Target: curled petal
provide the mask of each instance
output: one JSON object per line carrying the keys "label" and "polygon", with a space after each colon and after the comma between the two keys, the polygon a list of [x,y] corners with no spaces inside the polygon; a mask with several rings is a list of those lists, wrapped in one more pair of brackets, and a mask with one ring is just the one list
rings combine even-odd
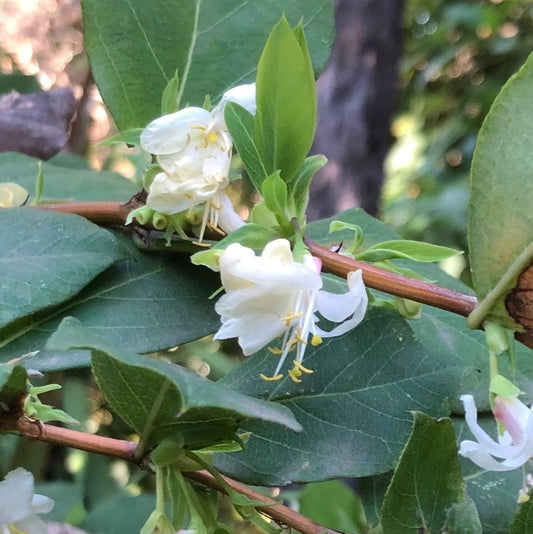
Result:
{"label": "curled petal", "polygon": [[335,322],[343,322],[328,333],[317,328],[318,333],[323,337],[330,337],[342,335],[357,326],[363,319],[366,313],[368,302],[368,298],[362,278],[362,270],[353,272],[349,273],[348,278],[349,292],[342,294],[335,294],[323,291],[319,291],[316,297],[316,307],[318,312],[326,319]]}
{"label": "curled petal", "polygon": [[169,154],[181,151],[190,140],[191,131],[201,129],[206,130],[210,119],[210,112],[201,108],[189,107],[172,114],[162,116],[148,124],[148,125],[143,131],[140,139],[142,148],[148,152],[158,155],[161,154]]}
{"label": "curled petal", "polygon": [[219,209],[218,218],[218,225],[224,232],[228,234],[237,229],[245,224],[235,210],[231,201],[225,193],[219,192],[215,200],[217,204],[217,209]]}
{"label": "curled petal", "polygon": [[[469,459],[484,469],[495,471],[508,471],[516,468],[518,466],[508,466],[501,462],[496,461],[488,452],[486,449],[476,442],[468,440],[463,440],[460,445],[459,454]],[[526,462],[528,459],[527,457],[519,466]]]}
{"label": "curled petal", "polygon": [[234,102],[240,105],[249,111],[250,113],[255,114],[256,110],[256,88],[255,83],[237,86],[225,92],[222,98],[216,107],[212,111],[212,127],[218,129],[226,129],[224,118],[224,110],[226,102]]}

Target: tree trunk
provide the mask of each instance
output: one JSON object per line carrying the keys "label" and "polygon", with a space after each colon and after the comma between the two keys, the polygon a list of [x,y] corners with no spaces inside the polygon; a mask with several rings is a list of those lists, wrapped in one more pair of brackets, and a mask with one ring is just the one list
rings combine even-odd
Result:
{"label": "tree trunk", "polygon": [[337,35],[330,62],[318,82],[318,128],[312,152],[326,155],[328,163],[317,175],[311,187],[311,200],[308,212],[309,219],[328,217],[353,206],[360,206],[373,215],[377,213],[383,174],[384,160],[391,143],[390,122],[395,105],[398,81],[398,69],[402,38],[402,16],[403,0],[337,0],[336,21]]}

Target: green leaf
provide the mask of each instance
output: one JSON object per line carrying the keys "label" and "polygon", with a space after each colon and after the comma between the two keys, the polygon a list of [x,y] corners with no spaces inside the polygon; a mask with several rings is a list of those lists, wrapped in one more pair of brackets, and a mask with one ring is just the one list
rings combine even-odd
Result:
{"label": "green leaf", "polygon": [[[518,512],[514,518],[511,525],[510,534],[530,534],[533,530],[533,500],[530,499],[526,502],[522,503],[519,507]],[[531,497],[531,491],[530,494]]]}
{"label": "green leaf", "polygon": [[472,518],[464,517],[465,507],[458,509],[456,505],[462,505],[466,502],[463,488],[461,471],[458,459],[454,430],[450,419],[435,420],[417,411],[414,415],[414,428],[401,457],[390,485],[386,493],[382,511],[382,524],[384,534],[417,534],[424,531],[430,534],[439,534],[444,531],[454,534],[461,534],[466,530],[452,530],[449,520],[458,525],[466,521],[469,525],[468,533],[481,533],[481,528],[475,507],[466,506],[466,513],[472,513]]}
{"label": "green leaf", "polygon": [[170,80],[164,90],[161,103],[161,115],[170,114],[179,111],[179,88],[180,84],[179,79],[178,70],[176,70],[175,74]]}
{"label": "green leaf", "polygon": [[79,526],[87,532],[99,532],[107,534],[119,534],[139,532],[141,527],[155,507],[155,496],[144,493],[135,497],[121,493],[116,493],[110,498],[105,500],[87,515]]}
{"label": "green leaf", "polygon": [[356,256],[358,260],[373,262],[377,262],[397,258],[401,258],[419,262],[437,262],[461,252],[447,247],[422,242],[407,240],[394,240],[379,243],[368,248]]}
{"label": "green leaf", "polygon": [[239,243],[244,246],[257,250],[262,250],[266,244],[279,236],[276,230],[252,223],[249,223],[242,226],[230,234],[207,250],[198,252],[191,256],[191,262],[195,265],[203,265],[215,271],[219,271],[218,263],[218,259],[224,249],[232,243]]}
{"label": "green leaf", "polygon": [[341,532],[366,533],[366,520],[361,501],[354,491],[348,487],[343,482],[334,480],[307,485],[301,494],[299,512],[303,515],[322,525]]}
{"label": "green leaf", "polygon": [[314,76],[310,63],[306,43],[300,27],[293,30],[283,15],[279,22],[274,26],[265,46],[259,62],[256,81],[257,110],[254,119],[254,137],[261,154],[261,158],[268,173],[272,174],[279,170],[284,181],[289,182],[302,166],[312,144],[316,123],[316,96]]}
{"label": "green leaf", "polygon": [[497,299],[490,308],[490,315],[496,320],[509,327],[516,328],[516,324],[507,313],[505,301],[510,289],[514,287],[519,272],[533,261],[533,212],[531,208],[533,199],[533,163],[530,141],[533,131],[533,53],[518,73],[509,80],[493,103],[479,133],[471,167],[469,214],[468,220],[470,259],[473,284],[478,298],[483,299],[512,268],[513,264],[529,245],[530,249],[529,259],[502,287]]}
{"label": "green leaf", "polygon": [[291,409],[306,431],[301,434],[293,435],[266,424],[248,423],[243,429],[253,432],[244,451],[217,458],[217,464],[222,470],[245,482],[264,485],[281,485],[296,481],[308,482],[343,476],[366,476],[391,469],[409,435],[412,426],[408,410],[419,409],[436,416],[449,414],[449,400],[457,397],[463,371],[454,358],[426,348],[415,340],[407,323],[390,310],[373,308],[369,311],[365,320],[358,327],[342,336],[326,339],[320,346],[307,349],[304,366],[314,370],[314,374],[306,375],[301,384],[295,384],[288,378],[275,382],[265,382],[259,377],[260,373],[271,375],[277,359],[266,349],[249,358],[236,370],[223,379],[224,383],[248,395],[253,395],[283,404]]}
{"label": "green leaf", "polygon": [[224,109],[225,121],[234,143],[242,160],[247,174],[255,188],[260,193],[262,189],[263,180],[268,177],[268,173],[265,168],[258,148],[254,139],[254,122],[253,115],[243,107],[236,103],[232,102],[227,102]]}
{"label": "green leaf", "polygon": [[[14,407],[16,403],[20,404],[20,397],[27,394],[27,376],[25,368],[21,365],[14,363],[9,363],[7,364],[0,364],[0,402],[2,406]],[[9,417],[9,413],[7,415],[3,409],[0,413],[0,429],[2,426],[2,417]]]}
{"label": "green leaf", "polygon": [[[523,483],[523,475],[520,469],[504,472],[488,471],[481,468],[466,458],[460,457],[465,486],[469,496],[474,502],[478,511],[484,534],[505,534],[509,533],[512,520],[518,509],[517,499],[519,491]],[[496,423],[492,414],[479,414],[478,422],[485,431],[495,438],[496,434]],[[453,417],[453,421],[456,431],[458,443],[464,439],[472,439],[472,435],[463,419]]]}
{"label": "green leaf", "polygon": [[295,24],[302,19],[307,32],[314,64],[320,69],[327,60],[333,36],[333,3],[329,0],[258,0],[156,0],[149,2],[142,0],[82,0],[85,44],[96,82],[105,102],[120,130],[144,126],[160,114],[161,94],[178,68],[181,80],[181,104],[201,106],[206,94],[210,94],[215,104],[227,88],[254,80],[259,55],[271,28],[283,12]]}
{"label": "green leaf", "polygon": [[302,166],[294,178],[288,185],[289,204],[301,224],[304,224],[305,214],[309,199],[309,189],[311,181],[317,171],[327,163],[327,158],[322,155],[313,155],[305,159]]}
{"label": "green leaf", "polygon": [[50,310],[45,310],[13,325],[0,336],[0,363],[32,351],[41,350],[38,355],[22,360],[25,367],[46,370],[62,369],[89,365],[88,352],[66,353],[43,351],[46,340],[57,328],[62,318],[69,316],[75,316],[102,338],[131,352],[153,352],[173,347],[215,332],[221,324],[212,303],[208,298],[221,284],[218,275],[194,267],[180,255],[157,253],[146,254],[138,250],[127,233],[115,232],[115,237],[125,252],[127,259],[116,263],[99,276],[80,293],[69,300]]}
{"label": "green leaf", "polygon": [[[111,172],[98,172],[86,169],[59,166],[45,161],[42,165],[44,176],[44,182],[42,202],[60,199],[67,201],[104,201],[109,200],[126,201],[139,191],[139,187],[127,179]],[[39,160],[25,155],[13,153],[2,153],[0,157],[0,167],[4,176],[9,177],[9,181],[19,184],[30,192],[34,192]]]}
{"label": "green leaf", "polygon": [[49,212],[31,208],[0,209],[0,225],[5,233],[0,243],[0,285],[2,305],[0,309],[0,332],[5,331],[5,327],[14,321],[67,300],[76,294],[94,278],[112,264],[123,257],[123,253],[112,234],[80,217],[68,214]]}
{"label": "green leaf", "polygon": [[[292,431],[300,431],[301,427],[288,408],[245,396],[219,383],[215,383],[203,378],[191,371],[166,361],[125,352],[103,341],[73,318],[66,318],[49,341],[48,348],[65,351],[74,348],[91,349],[93,371],[100,389],[116,413],[147,441],[153,444],[175,434],[183,434],[184,447],[198,448],[211,445],[225,440],[236,432],[238,422],[256,418],[282,425]],[[150,425],[146,432],[147,421]]]}
{"label": "green leaf", "polygon": [[104,147],[120,143],[125,143],[129,145],[136,146],[140,145],[140,136],[144,128],[132,128],[118,133],[94,145],[95,148]]}
{"label": "green leaf", "polygon": [[265,179],[262,185],[262,194],[264,202],[267,208],[275,214],[281,217],[285,220],[287,220],[287,185],[280,176],[280,172],[277,171]]}

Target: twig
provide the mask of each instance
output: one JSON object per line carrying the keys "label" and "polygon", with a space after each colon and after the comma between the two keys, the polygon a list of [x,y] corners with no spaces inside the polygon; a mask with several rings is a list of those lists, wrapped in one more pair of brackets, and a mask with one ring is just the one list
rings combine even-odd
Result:
{"label": "twig", "polygon": [[352,259],[327,249],[308,239],[304,239],[306,244],[313,256],[320,257],[324,271],[340,276],[345,278],[349,272],[362,269],[363,281],[367,286],[376,289],[401,297],[409,299],[458,314],[466,317],[472,312],[477,304],[477,298],[472,295],[462,293],[445,288],[433,283],[418,280],[394,273],[375,267],[364,262]]}
{"label": "twig", "polygon": [[69,203],[41,204],[33,207],[40,209],[64,213],[69,213],[81,216],[94,223],[98,224],[107,225],[124,224],[128,215],[132,208],[120,202],[87,202],[85,203]]}
{"label": "twig", "polygon": [[[66,446],[89,452],[125,460],[136,464],[141,463],[143,459],[137,460],[135,453],[138,445],[136,442],[120,440],[72,430],[38,422],[22,416],[18,422],[17,431],[25,438]],[[304,534],[338,534],[337,531],[332,530],[315,523],[308,518],[273,500],[228,477],[223,477],[226,483],[234,490],[255,501],[263,502],[264,506],[258,506],[257,509],[280,524],[284,524]],[[183,472],[184,477],[224,493],[224,489],[211,474],[206,471]]]}

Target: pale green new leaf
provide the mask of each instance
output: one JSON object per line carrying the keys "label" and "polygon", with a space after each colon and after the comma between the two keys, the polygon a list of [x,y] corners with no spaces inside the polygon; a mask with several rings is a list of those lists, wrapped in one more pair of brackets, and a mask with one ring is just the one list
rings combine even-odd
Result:
{"label": "pale green new leaf", "polygon": [[442,246],[421,242],[409,240],[393,240],[379,243],[368,248],[355,256],[359,260],[371,262],[379,262],[391,259],[398,258],[406,259],[418,262],[437,262],[459,253],[457,250]]}

